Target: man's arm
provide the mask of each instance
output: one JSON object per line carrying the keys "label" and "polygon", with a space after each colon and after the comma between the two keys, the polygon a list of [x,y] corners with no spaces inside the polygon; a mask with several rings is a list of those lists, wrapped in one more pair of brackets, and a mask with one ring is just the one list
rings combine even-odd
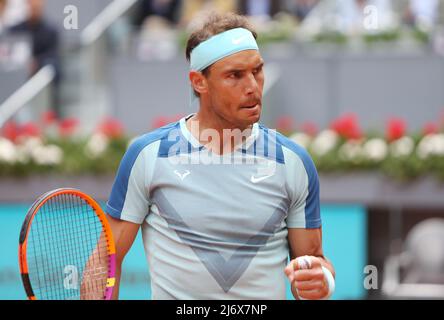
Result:
{"label": "man's arm", "polygon": [[[80,300],[99,300],[103,299],[103,292],[98,290],[94,285],[98,280],[100,275],[100,280],[105,282],[103,284],[104,286],[107,278],[107,261],[101,257],[106,256],[106,247],[99,245],[105,242],[105,235],[102,231],[98,244],[86,263],[81,286]],[[116,219],[107,214],[107,220],[110,226],[114,238],[116,253],[115,283],[112,296],[113,301],[118,299],[121,271],[121,267],[125,256],[131,247],[141,225],[125,221]],[[96,291],[90,291],[95,287]]]}
{"label": "man's arm", "polygon": [[120,282],[121,272],[121,268],[124,258],[131,247],[136,237],[140,227],[140,225],[138,224],[116,219],[107,214],[107,219],[110,225],[114,240],[116,249],[116,273],[115,278],[116,280],[112,296],[113,301],[118,299]]}
{"label": "man's arm", "polygon": [[[328,269],[335,278],[335,271],[330,261],[324,256],[322,246],[322,228],[313,229],[293,228],[288,228],[288,241],[290,249],[290,262],[284,270],[291,283],[291,290],[295,298],[312,299],[321,299],[326,297],[329,292],[329,286],[322,267]],[[296,257],[309,256],[311,261],[311,268],[306,270],[301,270],[296,259]]]}

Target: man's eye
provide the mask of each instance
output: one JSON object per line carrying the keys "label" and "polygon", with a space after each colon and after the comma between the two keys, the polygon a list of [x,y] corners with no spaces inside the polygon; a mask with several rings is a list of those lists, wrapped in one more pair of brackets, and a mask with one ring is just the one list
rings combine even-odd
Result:
{"label": "man's eye", "polygon": [[229,77],[233,79],[239,79],[241,76],[241,74],[237,72],[235,73],[231,73]]}

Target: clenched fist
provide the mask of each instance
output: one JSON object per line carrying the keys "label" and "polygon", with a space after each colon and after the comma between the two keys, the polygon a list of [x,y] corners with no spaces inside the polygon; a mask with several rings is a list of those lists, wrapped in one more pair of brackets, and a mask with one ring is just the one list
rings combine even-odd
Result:
{"label": "clenched fist", "polygon": [[[333,288],[329,288],[330,286],[328,277],[325,272],[330,272],[324,267],[323,267],[319,258],[312,256],[302,256],[291,261],[284,270],[291,284],[292,292],[296,299],[316,300],[328,298],[331,295]],[[330,273],[331,278],[330,282],[334,280]]]}

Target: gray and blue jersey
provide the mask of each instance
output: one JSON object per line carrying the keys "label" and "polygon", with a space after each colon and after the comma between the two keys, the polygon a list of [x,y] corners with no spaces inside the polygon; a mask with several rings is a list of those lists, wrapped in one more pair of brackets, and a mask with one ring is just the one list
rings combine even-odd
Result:
{"label": "gray and blue jersey", "polygon": [[150,270],[152,299],[286,299],[286,278],[284,271],[289,253],[287,238],[288,228],[320,228],[319,180],[314,164],[305,150],[287,138],[259,124],[254,124],[251,136],[238,149],[227,155],[210,154],[191,134],[186,126],[186,118],[140,137],[131,145],[122,159],[105,212],[115,218],[141,224],[144,246]]}

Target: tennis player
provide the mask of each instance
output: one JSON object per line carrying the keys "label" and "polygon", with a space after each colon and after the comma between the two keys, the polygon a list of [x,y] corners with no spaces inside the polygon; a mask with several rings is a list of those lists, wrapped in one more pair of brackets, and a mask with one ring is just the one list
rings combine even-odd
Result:
{"label": "tennis player", "polygon": [[[290,281],[293,295],[298,299],[328,299],[334,291],[334,268],[323,254],[319,194],[319,183],[316,168],[307,152],[292,141],[259,123],[262,109],[262,96],[264,84],[264,64],[256,40],[257,35],[244,16],[228,14],[211,16],[203,27],[193,33],[188,40],[186,55],[191,64],[189,74],[192,103],[199,109],[196,113],[140,137],[130,146],[119,167],[106,209],[115,239],[117,256],[117,289],[119,283],[122,263],[141,226],[151,277],[152,299],[286,299],[286,280]],[[114,298],[118,298],[118,290],[114,290]],[[174,94],[166,88],[164,94]]]}

